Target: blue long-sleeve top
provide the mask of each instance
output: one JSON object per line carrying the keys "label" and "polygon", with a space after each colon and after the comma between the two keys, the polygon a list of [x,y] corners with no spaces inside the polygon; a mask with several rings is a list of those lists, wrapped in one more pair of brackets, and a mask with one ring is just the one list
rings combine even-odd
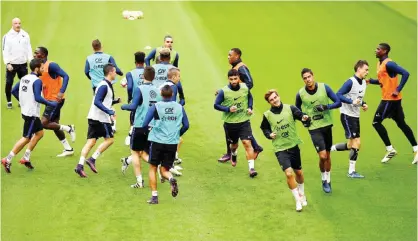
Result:
{"label": "blue long-sleeve top", "polygon": [[[120,70],[115,61],[113,57],[114,56],[110,56],[108,63],[110,63],[114,65],[116,69],[116,73],[120,76],[123,76],[123,72]],[[89,74],[90,68],[90,66],[88,60],[86,60],[85,65],[85,71],[84,69],[85,74],[88,78],[89,79],[91,80],[91,78]],[[95,52],[95,54],[100,54],[104,52],[102,52]]]}
{"label": "blue long-sleeve top", "polygon": [[[38,79],[34,81],[33,86],[33,90],[35,101],[37,101],[39,103],[50,106],[56,106],[57,104],[56,102],[48,101],[42,97],[42,81],[39,79]],[[12,92],[13,96],[19,101],[19,95],[20,81],[13,87]],[[36,74],[32,72],[31,74],[36,75]]]}
{"label": "blue long-sleeve top", "polygon": [[[133,93],[134,91],[132,100],[129,104],[125,104],[121,106],[121,109],[124,110],[135,111],[139,105],[141,105],[143,101],[142,94],[139,88],[135,88],[133,91]],[[143,84],[147,84],[149,83],[145,83]]]}
{"label": "blue long-sleeve top", "polygon": [[[146,115],[143,123],[142,128],[148,128],[149,123],[154,119],[159,121],[159,117],[158,112],[155,105],[154,105],[152,106],[151,106]],[[183,107],[182,108],[183,117],[182,120],[182,126],[180,130],[180,136],[182,136],[189,128],[189,123],[187,115]],[[172,100],[170,99],[165,99],[162,101],[169,102]]]}
{"label": "blue long-sleeve top", "polygon": [[[222,89],[218,91],[218,94],[215,100],[214,107],[217,110],[224,112],[230,112],[230,107],[232,106],[223,106],[222,103],[224,100],[224,93]],[[248,108],[251,109],[253,108],[253,98],[251,93],[249,89],[248,94]],[[228,87],[232,90],[237,92],[240,88],[239,84],[238,87],[234,89],[229,83]]]}
{"label": "blue long-sleeve top", "polygon": [[[398,65],[393,61],[390,61],[386,63],[386,68],[389,76],[392,78],[399,74],[402,75],[401,81],[397,88],[397,92],[401,92],[407,81],[409,77],[409,72],[400,66]],[[380,84],[380,82],[376,79],[370,79],[370,84]],[[387,57],[387,56],[381,59],[380,58],[380,63],[384,61]]]}
{"label": "blue long-sleeve top", "polygon": [[67,87],[69,82],[69,76],[57,63],[53,62],[51,62],[48,67],[48,73],[51,77],[51,78],[55,79],[59,76],[63,78],[62,86],[60,90],[61,93],[65,93]]}
{"label": "blue long-sleeve top", "polygon": [[[251,89],[253,88],[253,80],[249,70],[246,66],[241,66],[238,70],[240,76],[240,80],[247,85],[248,88]],[[242,60],[241,59],[237,59],[239,60],[232,64],[232,67],[234,67],[238,64],[242,62]]]}
{"label": "blue long-sleeve top", "polygon": [[[133,81],[134,83],[133,77],[131,72],[128,72],[125,77],[126,77],[127,83],[128,102],[128,103],[132,100],[133,96],[132,97],[134,84]],[[143,69],[143,67],[137,67],[137,69]]]}
{"label": "blue long-sleeve top", "polygon": [[[155,59],[156,53],[156,48],[154,49],[146,56],[145,61],[145,62],[147,66],[151,66],[150,63],[151,60]],[[175,58],[175,59],[173,63],[173,66],[178,67],[179,58],[179,54],[177,52]]]}
{"label": "blue long-sleeve top", "polygon": [[[328,98],[330,98],[334,103],[326,105],[329,110],[341,107],[341,102],[337,95],[335,94],[329,86],[325,84],[325,87]],[[297,108],[301,110],[302,102],[301,98],[298,91],[296,98],[296,102],[295,104]],[[318,88],[318,84],[316,82],[315,84],[315,88],[312,90],[308,90],[305,86],[306,91],[310,94],[312,95],[315,94]]]}
{"label": "blue long-sleeve top", "polygon": [[[344,95],[349,93],[352,87],[353,82],[352,81],[351,79],[348,79],[338,91],[337,93],[337,97],[339,98],[342,103],[352,104],[353,102],[354,101],[350,99],[344,96]],[[360,85],[362,84],[364,80],[361,79],[354,75],[354,77],[358,82]]]}
{"label": "blue long-sleeve top", "polygon": [[[112,114],[114,111],[107,108],[103,105],[103,102],[107,94],[108,89],[105,85],[101,85],[103,86],[100,86],[94,98],[94,105],[98,108],[104,112],[108,114]],[[113,92],[113,88],[109,81],[105,80],[106,82]],[[114,100],[112,104],[116,103],[115,102]],[[112,94],[113,96],[115,95],[113,94]]]}
{"label": "blue long-sleeve top", "polygon": [[183,89],[180,81],[176,84],[171,80],[167,80],[167,82],[171,82],[173,85],[170,86],[173,91],[173,94],[171,98],[172,101],[176,101],[177,103],[177,94],[179,94],[179,105],[180,103],[183,107],[185,104],[185,99]]}

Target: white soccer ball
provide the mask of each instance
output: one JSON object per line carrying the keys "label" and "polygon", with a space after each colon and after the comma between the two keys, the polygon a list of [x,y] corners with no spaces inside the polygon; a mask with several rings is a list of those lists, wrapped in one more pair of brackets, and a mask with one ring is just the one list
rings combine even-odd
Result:
{"label": "white soccer ball", "polygon": [[131,12],[126,10],[125,11],[124,10],[122,14],[125,19],[127,19],[131,16]]}

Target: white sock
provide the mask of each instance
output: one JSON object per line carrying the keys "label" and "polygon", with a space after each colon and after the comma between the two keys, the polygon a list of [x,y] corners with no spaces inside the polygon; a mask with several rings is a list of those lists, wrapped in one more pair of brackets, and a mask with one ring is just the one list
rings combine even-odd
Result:
{"label": "white sock", "polygon": [[66,125],[60,125],[60,130],[63,131],[70,132],[71,129],[70,126]]}
{"label": "white sock", "polygon": [[133,131],[133,128],[135,127],[131,126],[129,132],[129,136],[131,136]]}
{"label": "white sock", "polygon": [[323,181],[327,180],[326,173],[325,172],[321,172],[321,177],[322,181]]}
{"label": "white sock", "polygon": [[12,104],[12,102],[8,102],[8,104]]}
{"label": "white sock", "polygon": [[329,184],[331,181],[331,174],[330,173],[332,172],[325,172],[326,178],[328,179],[326,179]]}
{"label": "white sock", "polygon": [[158,195],[158,191],[152,191],[152,195],[153,197],[157,197]]}
{"label": "white sock", "polygon": [[254,169],[255,164],[254,166],[254,160],[248,160],[249,170]]}
{"label": "white sock", "polygon": [[304,183],[300,184],[297,184],[298,190],[301,195],[304,195]]}
{"label": "white sock", "polygon": [[11,152],[10,152],[6,158],[7,162],[11,162],[13,158],[15,155],[15,153]]}
{"label": "white sock", "polygon": [[231,151],[231,153],[233,156],[237,156],[237,150],[233,151]]}
{"label": "white sock", "polygon": [[299,201],[300,197],[299,195],[298,188],[293,188],[295,189],[291,189],[291,191],[295,199],[295,201]]}
{"label": "white sock", "polygon": [[418,152],[418,146],[413,146],[413,152]]}
{"label": "white sock", "polygon": [[94,153],[92,156],[93,159],[97,159],[100,155],[101,154],[98,150],[95,152]]}
{"label": "white sock", "polygon": [[61,142],[65,150],[71,151],[72,149],[72,148],[66,139],[62,140],[61,141]]}
{"label": "white sock", "polygon": [[393,149],[392,145],[388,146],[386,146],[386,150],[388,151],[392,151],[394,148]]}
{"label": "white sock", "polygon": [[142,184],[143,178],[142,180],[142,175],[138,175],[137,177],[136,175],[137,183]]}
{"label": "white sock", "polygon": [[175,159],[178,159],[178,152],[176,152]]}
{"label": "white sock", "polygon": [[24,154],[23,159],[27,161],[31,161],[30,160],[31,151],[28,149],[27,148]]}
{"label": "white sock", "polygon": [[85,161],[85,157],[81,156],[79,162],[79,164],[84,166]]}
{"label": "white sock", "polygon": [[130,156],[127,158],[126,163],[130,165],[131,164],[133,159],[132,156],[133,155]]}
{"label": "white sock", "polygon": [[349,169],[348,173],[350,174],[355,171],[355,169],[356,161],[354,161],[350,160],[349,163]]}

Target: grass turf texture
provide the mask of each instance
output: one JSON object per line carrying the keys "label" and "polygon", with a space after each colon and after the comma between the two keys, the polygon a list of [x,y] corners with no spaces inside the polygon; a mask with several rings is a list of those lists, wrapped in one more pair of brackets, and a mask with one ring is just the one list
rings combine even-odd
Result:
{"label": "grass turf texture", "polygon": [[[264,92],[272,87],[278,89],[284,103],[294,104],[296,92],[304,85],[299,75],[302,67],[312,68],[318,81],[324,81],[336,91],[353,72],[353,65],[359,59],[367,59],[370,64],[370,77],[376,77],[374,49],[379,42],[386,41],[392,45],[391,57],[412,74],[404,90],[403,106],[409,123],[416,133],[416,72],[417,60],[416,3],[340,2],[194,2],[170,3],[64,2],[1,2],[2,35],[9,30],[11,18],[18,16],[22,19],[24,29],[30,33],[33,48],[40,45],[48,47],[51,60],[56,61],[71,76],[61,122],[76,125],[78,137],[74,145],[76,156],[62,159],[54,157],[63,149],[53,133],[48,130],[32,155],[35,171],[29,172],[17,162],[23,153],[13,159],[12,176],[1,171],[2,240],[271,240],[403,240],[416,240],[416,166],[410,165],[413,157],[409,143],[393,121],[384,121],[398,154],[388,165],[379,164],[384,152],[384,145],[371,125],[374,112],[380,100],[380,87],[369,85],[366,97],[370,110],[362,115],[362,147],[356,169],[367,177],[363,180],[347,179],[348,153],[332,153],[332,195],[325,195],[321,188],[317,157],[307,131],[299,125],[298,130],[305,143],[301,146],[308,204],[301,214],[295,212],[294,202],[268,140],[264,138],[259,128],[263,113],[268,107],[263,98]],[[90,84],[83,72],[86,55],[91,54],[91,41],[97,37],[102,41],[105,53],[111,53],[125,73],[134,67],[133,53],[149,45],[156,47],[167,32],[174,36],[174,47],[180,54],[180,64],[186,97],[186,107],[191,125],[180,155],[184,162],[184,177],[178,178],[180,190],[178,198],[171,198],[168,184],[159,184],[160,205],[150,206],[145,202],[150,196],[149,188],[139,190],[128,187],[135,181],[130,167],[127,177],[121,174],[119,158],[128,154],[128,147],[122,145],[128,129],[128,112],[118,110],[118,131],[115,144],[97,160],[99,175],[87,170],[88,179],[79,179],[74,172],[87,131],[87,114],[92,98]],[[254,79],[255,114],[252,119],[254,134],[265,150],[255,164],[260,175],[253,180],[248,178],[248,168],[241,145],[238,166],[234,169],[228,164],[219,164],[215,161],[225,150],[220,114],[213,110],[214,90],[226,85],[227,53],[232,46],[243,49],[243,60],[249,67]],[[7,154],[21,134],[22,121],[15,99],[13,111],[5,108],[4,83],[2,78],[1,128],[2,157]],[[126,9],[143,11],[146,19],[126,22],[120,14]],[[345,141],[337,109],[334,115],[334,142]],[[126,101],[126,91],[117,85],[115,93]],[[148,167],[143,165],[146,184]],[[161,9],[165,9],[166,17],[161,17]]]}

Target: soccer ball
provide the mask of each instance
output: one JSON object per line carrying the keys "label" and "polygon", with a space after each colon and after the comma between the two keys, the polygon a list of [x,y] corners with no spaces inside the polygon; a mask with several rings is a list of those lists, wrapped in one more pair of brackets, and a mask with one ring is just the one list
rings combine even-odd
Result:
{"label": "soccer ball", "polygon": [[121,79],[120,83],[123,88],[125,88],[127,85],[127,81],[125,77],[122,79]]}
{"label": "soccer ball", "polygon": [[126,10],[122,12],[123,18],[131,20],[137,19],[141,19],[145,16],[144,15],[142,11],[130,11]]}
{"label": "soccer ball", "polygon": [[125,12],[124,10],[122,14],[125,19],[128,19],[130,16],[130,11],[125,10]]}

